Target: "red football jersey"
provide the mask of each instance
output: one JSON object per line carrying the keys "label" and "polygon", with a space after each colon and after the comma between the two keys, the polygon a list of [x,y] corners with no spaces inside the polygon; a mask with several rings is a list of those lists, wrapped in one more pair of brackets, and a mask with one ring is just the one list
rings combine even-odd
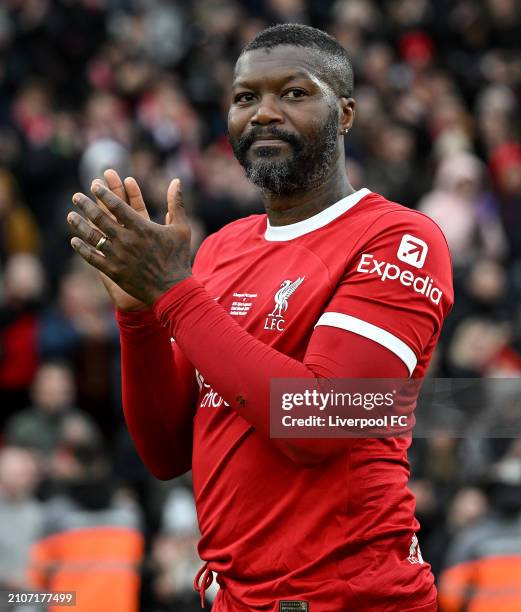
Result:
{"label": "red football jersey", "polygon": [[[200,371],[196,373],[200,389],[193,426],[193,484],[201,534],[199,554],[217,574],[222,588],[214,610],[278,610],[283,600],[308,602],[312,612],[344,611],[348,601],[351,609],[365,610],[362,593],[369,582],[375,590],[394,589],[411,596],[411,602],[429,603],[433,587],[429,567],[413,549],[418,524],[414,517],[414,498],[407,488],[409,469],[406,456],[408,442],[402,439],[354,439],[349,451],[316,468],[297,467],[220,397],[217,380],[211,384]],[[444,320],[453,303],[451,262],[446,242],[439,228],[427,217],[362,189],[306,220],[286,226],[270,227],[266,215],[256,215],[232,223],[207,239],[197,255],[193,273],[211,295],[251,335],[288,356],[301,361],[315,326],[328,326],[358,334],[385,347],[404,363],[410,375],[420,378],[425,374]],[[391,597],[374,610],[394,610]],[[390,552],[398,541],[400,550]]]}

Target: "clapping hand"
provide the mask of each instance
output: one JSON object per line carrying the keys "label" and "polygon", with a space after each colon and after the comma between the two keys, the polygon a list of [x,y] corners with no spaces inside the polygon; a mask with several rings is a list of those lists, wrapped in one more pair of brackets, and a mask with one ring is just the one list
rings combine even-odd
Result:
{"label": "clapping hand", "polygon": [[72,246],[78,254],[107,277],[104,281],[115,304],[125,310],[139,310],[148,306],[172,286],[191,275],[190,256],[190,229],[183,204],[180,182],[177,178],[170,183],[167,194],[168,210],[165,226],[150,221],[138,184],[133,178],[127,178],[123,184],[116,172],[110,170],[105,173],[106,185],[100,180],[93,181],[91,189],[98,203],[81,193],[74,194],[73,201],[83,213],[86,219],[76,212],[69,213],[67,219],[73,230]]}

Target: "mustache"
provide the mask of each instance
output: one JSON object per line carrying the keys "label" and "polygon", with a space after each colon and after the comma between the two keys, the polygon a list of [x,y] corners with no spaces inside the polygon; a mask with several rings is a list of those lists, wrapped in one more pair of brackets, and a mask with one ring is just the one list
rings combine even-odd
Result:
{"label": "mustache", "polygon": [[271,138],[280,140],[286,142],[294,147],[294,149],[298,151],[302,148],[302,144],[299,138],[293,134],[280,129],[276,127],[272,127],[268,129],[259,126],[255,126],[249,132],[238,139],[237,144],[237,148],[242,152],[246,152],[257,139],[261,137],[264,138]]}

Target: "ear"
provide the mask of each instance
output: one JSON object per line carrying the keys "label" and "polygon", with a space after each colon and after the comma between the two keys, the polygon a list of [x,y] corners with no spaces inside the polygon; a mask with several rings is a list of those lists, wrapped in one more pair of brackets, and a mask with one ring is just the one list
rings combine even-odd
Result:
{"label": "ear", "polygon": [[356,104],[353,98],[342,97],[339,99],[340,109],[340,133],[345,135],[351,127],[354,121]]}

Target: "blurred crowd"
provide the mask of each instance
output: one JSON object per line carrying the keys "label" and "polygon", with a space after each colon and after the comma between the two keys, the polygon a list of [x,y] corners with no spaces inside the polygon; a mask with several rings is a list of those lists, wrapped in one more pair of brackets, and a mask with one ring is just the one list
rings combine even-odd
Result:
{"label": "blurred crowd", "polygon": [[[86,560],[99,569],[84,588],[93,593],[111,587],[122,596],[109,604],[97,601],[92,610],[177,612],[200,608],[190,584],[197,569],[197,525],[188,476],[166,484],[150,478],[137,456],[123,424],[120,395],[118,334],[111,306],[96,274],[71,253],[66,218],[74,191],[83,190],[109,166],[138,180],[153,217],[163,220],[167,182],[180,176],[192,224],[194,253],[204,237],[237,217],[263,211],[260,198],[234,159],[227,139],[226,118],[233,65],[242,46],[268,24],[300,21],[331,32],[350,51],[355,71],[356,122],[346,141],[348,173],[355,188],[369,188],[432,217],[444,230],[453,256],[456,298],[430,372],[431,376],[519,378],[521,372],[521,6],[517,0],[95,0],[3,0],[0,7],[0,588],[59,588],[78,581],[69,566]],[[507,587],[521,602],[521,440],[455,440],[442,426],[430,438],[417,441],[410,453],[423,556],[432,564],[443,591],[443,610],[464,610],[469,591],[496,585],[476,585],[473,573],[455,574],[450,568],[486,555],[476,544],[484,528],[516,542],[517,576]],[[521,396],[509,397],[509,410],[521,415]],[[104,550],[120,572],[103,572]],[[78,525],[89,531],[88,543],[78,538]]]}

